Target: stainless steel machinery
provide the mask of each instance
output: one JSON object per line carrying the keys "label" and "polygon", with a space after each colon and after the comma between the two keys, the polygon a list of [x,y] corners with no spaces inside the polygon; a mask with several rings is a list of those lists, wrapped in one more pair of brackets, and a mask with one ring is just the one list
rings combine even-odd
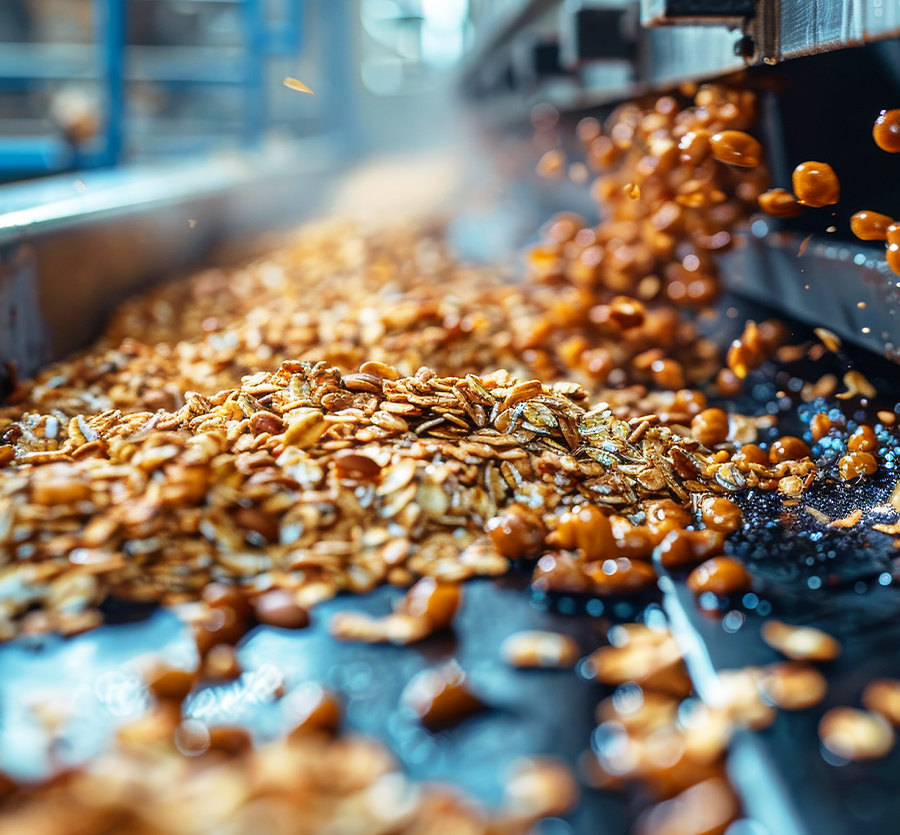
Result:
{"label": "stainless steel machinery", "polygon": [[867,245],[850,235],[849,216],[860,209],[900,212],[896,184],[900,182],[900,161],[875,147],[870,130],[880,111],[900,105],[900,4],[886,0],[645,0],[567,0],[524,0],[483,4],[476,47],[462,79],[465,91],[483,111],[483,118],[500,132],[525,124],[532,106],[547,101],[573,121],[582,115],[608,113],[614,104],[649,93],[744,70],[770,88],[763,96],[759,129],[766,151],[774,186],[790,187],[790,170],[806,158],[830,162],[842,180],[842,198],[833,215],[821,214],[786,223],[761,215],[751,227],[742,248],[724,257],[726,279],[736,291],[814,325],[822,324],[878,353],[894,354],[900,338],[897,316],[897,276],[886,267],[881,246]]}

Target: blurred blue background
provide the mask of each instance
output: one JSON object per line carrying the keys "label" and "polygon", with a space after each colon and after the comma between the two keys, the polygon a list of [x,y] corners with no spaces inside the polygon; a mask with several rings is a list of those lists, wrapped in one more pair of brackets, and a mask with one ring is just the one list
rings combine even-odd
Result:
{"label": "blurred blue background", "polygon": [[[419,125],[434,124],[428,110],[436,111],[454,67],[471,40],[474,18],[487,3],[476,0],[1,0],[0,5],[0,180],[20,179],[49,173],[186,157],[225,148],[261,149],[301,137],[325,136],[346,150],[420,143]],[[283,87],[286,75],[301,79],[317,93],[312,98]],[[505,4],[492,2],[493,12]]]}

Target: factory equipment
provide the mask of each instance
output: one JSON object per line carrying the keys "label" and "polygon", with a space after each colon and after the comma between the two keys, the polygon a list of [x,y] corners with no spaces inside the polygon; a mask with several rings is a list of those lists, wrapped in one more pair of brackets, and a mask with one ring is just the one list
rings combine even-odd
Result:
{"label": "factory equipment", "polygon": [[[875,115],[900,100],[900,10],[881,0],[808,3],[768,0],[644,0],[639,3],[542,0],[472,1],[470,9],[473,45],[463,65],[459,84],[481,127],[493,137],[525,134],[535,105],[551,105],[567,128],[585,116],[605,117],[627,100],[741,72],[761,91],[759,128],[774,185],[789,186],[789,171],[805,158],[828,160],[840,173],[844,198],[833,216],[810,215],[788,220],[755,215],[733,246],[717,258],[740,317],[771,311],[844,337],[840,363],[863,366],[887,393],[895,391],[894,366],[882,360],[900,344],[896,313],[898,277],[884,264],[884,247],[857,242],[849,233],[849,214],[863,207],[891,212],[897,162],[866,147]],[[279,156],[250,156],[175,166],[164,172],[127,168],[83,179],[73,194],[72,178],[6,188],[0,208],[0,355],[5,365],[0,378],[8,391],[16,379],[85,345],[98,330],[114,302],[159,278],[200,262],[218,245],[287,223],[314,210],[318,196],[349,156],[326,135]],[[801,517],[802,507],[783,512],[769,496],[756,496],[751,524],[756,529],[741,546],[767,585],[769,608],[845,637],[844,655],[826,670],[835,698],[852,699],[867,676],[886,670],[900,634],[896,625],[900,606],[891,572],[892,542],[859,532],[834,543]],[[737,733],[728,763],[748,814],[773,835],[838,835],[864,826],[888,831],[898,812],[897,776],[888,759],[865,770],[858,763],[839,768],[796,740],[813,732],[811,715],[781,716],[772,731]],[[664,571],[660,581],[664,607],[700,695],[715,703],[726,670],[769,660],[754,613],[761,600],[749,594],[723,620],[710,618],[678,575]],[[852,505],[870,510],[886,503],[891,490],[880,484],[815,498],[817,513],[837,520]],[[239,75],[246,92],[246,129],[258,133],[262,48]],[[466,621],[459,634],[498,643],[497,623]],[[803,566],[836,565],[827,575],[836,588],[827,595],[811,583]],[[338,34],[349,4],[324,2],[318,6]],[[350,87],[337,81],[347,70],[346,55],[328,54],[335,92]],[[477,737],[492,748],[503,748],[503,717]],[[436,774],[468,767],[460,744]],[[504,595],[482,587],[476,594],[489,609]],[[558,745],[572,755],[579,743],[562,731]],[[515,705],[515,686],[506,680],[496,687]],[[380,660],[372,667],[387,680],[397,671]],[[590,611],[580,614],[577,628],[592,631]],[[790,525],[793,538],[786,545],[781,534]],[[543,188],[544,205],[558,199]],[[553,697],[572,695],[549,685]],[[415,763],[412,742],[403,754]],[[778,401],[774,382],[766,397]],[[545,733],[540,722],[527,733]],[[108,137],[107,152],[120,141]]]}

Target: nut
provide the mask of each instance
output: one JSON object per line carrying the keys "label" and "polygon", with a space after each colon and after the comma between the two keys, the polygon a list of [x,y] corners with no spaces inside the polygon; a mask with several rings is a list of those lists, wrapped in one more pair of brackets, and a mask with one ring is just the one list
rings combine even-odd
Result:
{"label": "nut", "polygon": [[837,177],[831,166],[825,163],[809,161],[797,166],[792,175],[793,190],[799,202],[803,205],[814,207],[821,207],[837,203],[840,197],[840,185]]}

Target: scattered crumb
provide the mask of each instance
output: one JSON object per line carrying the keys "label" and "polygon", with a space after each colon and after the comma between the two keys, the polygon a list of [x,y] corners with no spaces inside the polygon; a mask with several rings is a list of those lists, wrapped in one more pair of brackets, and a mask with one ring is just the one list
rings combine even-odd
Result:
{"label": "scattered crumb", "polygon": [[844,518],[833,520],[830,524],[831,527],[849,528],[854,526],[859,522],[862,517],[862,509],[857,508]]}
{"label": "scattered crumb", "polygon": [[822,327],[818,327],[813,330],[816,335],[822,342],[829,351],[836,353],[839,351],[842,345],[841,339],[831,331]]}
{"label": "scattered crumb", "polygon": [[814,519],[821,524],[830,524],[830,517],[820,510],[810,506],[805,506],[804,511]]}
{"label": "scattered crumb", "polygon": [[297,79],[290,77],[286,77],[283,82],[284,86],[296,91],[312,95],[315,95],[313,90],[305,84]]}

